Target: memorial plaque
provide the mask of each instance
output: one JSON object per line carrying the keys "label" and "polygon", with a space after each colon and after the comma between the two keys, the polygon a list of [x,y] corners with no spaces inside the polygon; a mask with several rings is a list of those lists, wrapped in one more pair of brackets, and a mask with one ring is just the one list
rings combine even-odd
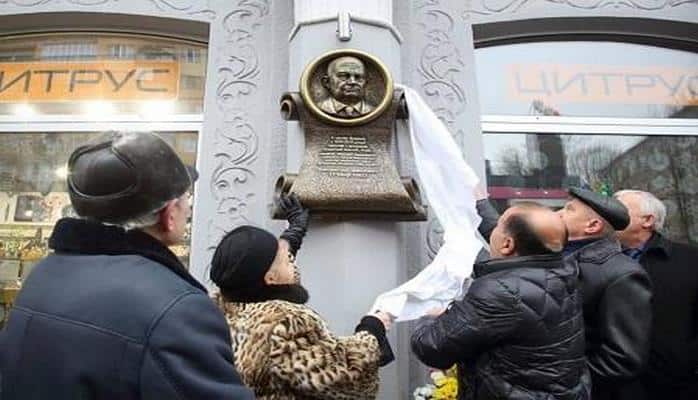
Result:
{"label": "memorial plaque", "polygon": [[[389,152],[395,119],[406,115],[402,91],[394,89],[389,72],[381,62],[366,53],[354,50],[338,50],[326,54],[313,61],[305,70],[301,79],[300,93],[286,93],[281,100],[282,115],[289,120],[300,120],[306,139],[304,159],[298,175],[286,174],[278,179],[275,194],[275,206],[282,193],[295,192],[316,217],[363,218],[402,220],[426,220],[426,210],[414,180],[408,177],[400,177]],[[274,216],[281,217],[276,206]]]}

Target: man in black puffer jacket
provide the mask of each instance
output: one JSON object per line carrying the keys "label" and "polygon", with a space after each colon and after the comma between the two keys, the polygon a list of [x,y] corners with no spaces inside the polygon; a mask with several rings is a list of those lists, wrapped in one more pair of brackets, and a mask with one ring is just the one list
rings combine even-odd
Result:
{"label": "man in black puffer jacket", "polygon": [[[620,245],[613,236],[616,230],[624,229],[629,223],[628,211],[619,201],[581,188],[569,188],[570,197],[564,208],[558,211],[568,230],[568,241],[563,252],[568,262],[576,263],[579,267],[581,291],[584,301],[584,310],[586,341],[586,356],[593,383],[593,400],[636,400],[636,395],[623,393],[626,384],[642,371],[648,356],[652,314],[651,306],[652,288],[648,275],[636,262],[622,253]],[[478,212],[483,221],[478,228],[483,237],[488,238],[496,225],[498,214],[488,199],[484,190],[476,191]]]}
{"label": "man in black puffer jacket", "polygon": [[590,398],[590,380],[584,357],[584,326],[581,295],[578,290],[577,269],[573,263],[564,263],[561,252],[565,244],[567,234],[564,224],[554,212],[537,204],[519,203],[506,211],[500,218],[490,237],[491,259],[475,265],[474,279],[464,299],[453,302],[444,313],[418,328],[412,336],[412,348],[419,359],[429,366],[445,369],[457,362],[459,374],[459,400],[519,399],[585,400]]}

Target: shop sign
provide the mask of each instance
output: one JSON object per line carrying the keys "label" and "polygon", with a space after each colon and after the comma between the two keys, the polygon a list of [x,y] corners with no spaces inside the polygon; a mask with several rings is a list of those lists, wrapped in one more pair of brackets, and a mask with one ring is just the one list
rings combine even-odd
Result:
{"label": "shop sign", "polygon": [[511,96],[520,101],[529,101],[532,97],[558,104],[592,102],[623,104],[653,104],[694,105],[698,104],[698,68],[650,67],[565,64],[515,64],[508,66],[508,89]]}
{"label": "shop sign", "polygon": [[45,102],[99,100],[122,101],[151,100],[172,100],[178,98],[179,64],[175,61],[110,61],[76,62],[39,62],[17,63],[0,63],[0,102]]}

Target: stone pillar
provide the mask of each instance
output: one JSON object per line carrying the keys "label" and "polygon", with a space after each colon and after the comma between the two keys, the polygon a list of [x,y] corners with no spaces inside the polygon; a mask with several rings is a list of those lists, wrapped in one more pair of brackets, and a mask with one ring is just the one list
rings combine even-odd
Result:
{"label": "stone pillar", "polygon": [[[401,7],[396,7],[394,18],[405,39],[401,52],[404,83],[418,91],[451,132],[466,161],[475,171],[484,183],[485,175],[479,107],[475,76],[475,63],[471,22],[465,16],[471,2],[459,0],[413,0],[401,2]],[[432,211],[428,223],[418,224],[406,224],[403,231],[407,278],[411,278],[418,273],[435,257],[443,242],[443,231],[438,220]],[[409,387],[413,389],[429,381],[426,368],[412,353],[408,353],[409,360]],[[416,176],[417,172],[409,152],[405,150],[402,154],[402,167],[405,174]],[[406,341],[416,325],[413,321],[406,330]]]}
{"label": "stone pillar", "polygon": [[[312,222],[298,259],[306,286],[311,294],[310,305],[326,319],[334,332],[340,335],[352,334],[357,322],[369,309],[377,295],[403,282],[406,278],[399,225],[395,222],[358,220],[349,222]],[[290,37],[288,91],[298,91],[300,76],[306,65],[319,55],[333,49],[352,48],[367,52],[381,59],[387,66],[396,82],[401,82],[400,49],[400,36],[392,25],[392,0],[363,0],[348,2],[333,0],[295,0],[295,26]],[[394,329],[389,335],[398,360],[381,371],[381,388],[379,399],[407,399],[407,348],[397,343],[397,334]],[[287,172],[297,173],[303,158],[304,140],[298,122],[288,122]]]}

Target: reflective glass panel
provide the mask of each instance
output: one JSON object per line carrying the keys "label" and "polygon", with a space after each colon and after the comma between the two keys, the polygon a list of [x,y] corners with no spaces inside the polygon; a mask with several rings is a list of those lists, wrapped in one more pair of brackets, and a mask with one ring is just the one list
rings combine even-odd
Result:
{"label": "reflective glass panel", "polygon": [[67,34],[32,35],[0,39],[0,115],[12,115],[22,119],[43,114],[63,114],[102,117],[114,114],[138,115],[145,120],[162,117],[171,114],[197,114],[202,112],[207,54],[207,48],[200,44],[155,37],[119,34]]}
{"label": "reflective glass panel", "polygon": [[484,140],[487,180],[491,197],[501,212],[514,201],[532,200],[557,208],[563,205],[567,196],[565,189],[570,186],[585,186],[597,191],[610,194],[620,189],[637,189],[651,192],[661,199],[667,207],[668,215],[664,229],[668,236],[678,241],[698,243],[698,137],[658,136],[499,134],[484,134]]}
{"label": "reflective glass panel", "polygon": [[[67,133],[14,133],[0,134],[0,217],[0,281],[20,280],[27,276],[36,262],[48,253],[47,240],[56,221],[63,217],[75,215],[70,203],[66,183],[66,164],[69,156],[74,149],[95,137],[97,133]],[[159,133],[172,146],[185,163],[194,165],[196,161],[197,141],[197,133],[182,132],[184,133]],[[188,266],[190,234],[187,234],[186,243],[170,248]]]}
{"label": "reflective glass panel", "polygon": [[629,43],[572,41],[529,43],[487,47],[476,50],[476,71],[482,114],[517,115],[549,115],[605,117],[668,118],[698,118],[698,54],[677,50]]}

